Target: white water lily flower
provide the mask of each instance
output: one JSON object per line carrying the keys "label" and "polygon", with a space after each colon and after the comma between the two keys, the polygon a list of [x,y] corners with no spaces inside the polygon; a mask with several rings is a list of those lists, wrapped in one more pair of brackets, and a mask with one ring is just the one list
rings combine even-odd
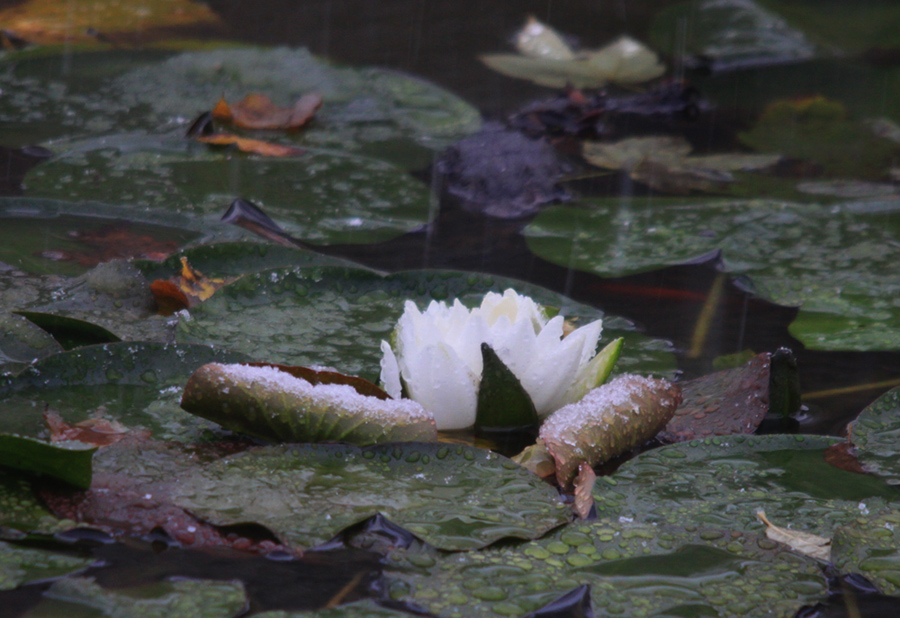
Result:
{"label": "white water lily flower", "polygon": [[596,368],[590,362],[594,356],[602,328],[602,320],[597,320],[580,328],[563,338],[564,317],[558,316],[548,319],[541,307],[530,298],[509,289],[502,294],[488,293],[479,307],[470,310],[456,300],[449,306],[443,302],[432,301],[423,313],[409,300],[395,330],[394,347],[382,340],[381,382],[392,397],[400,398],[404,382],[408,396],[434,415],[439,430],[465,429],[475,424],[478,391],[482,373],[482,342],[489,344],[500,358],[515,375],[531,398],[539,416],[544,417],[563,406],[578,400],[592,387]]}

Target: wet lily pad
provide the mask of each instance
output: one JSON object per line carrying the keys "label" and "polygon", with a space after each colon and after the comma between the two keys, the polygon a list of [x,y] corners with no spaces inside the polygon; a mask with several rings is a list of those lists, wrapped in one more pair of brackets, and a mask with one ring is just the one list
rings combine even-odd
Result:
{"label": "wet lily pad", "polygon": [[142,260],[133,262],[149,280],[167,279],[182,271],[181,259],[186,258],[191,267],[209,277],[218,278],[235,277],[254,272],[282,267],[340,265],[350,265],[348,261],[301,249],[256,242],[246,241],[242,242],[216,242],[199,245],[181,251],[160,262]]}
{"label": "wet lily pad", "polygon": [[[324,267],[288,270],[280,269],[250,274],[221,289],[210,299],[179,320],[176,338],[180,342],[213,344],[236,350],[262,361],[303,366],[328,365],[345,374],[358,375],[375,382],[378,378],[381,356],[380,341],[389,340],[407,298],[423,306],[432,300],[460,299],[463,303],[477,304],[488,291],[500,292],[511,287],[544,305],[558,307],[564,315],[579,318],[586,323],[601,317],[601,312],[536,286],[512,279],[451,271],[407,271],[385,276],[361,269]],[[638,335],[627,321],[608,316],[605,323],[604,340],[625,337],[624,347],[617,364],[617,371],[669,373],[675,366],[667,343]]]}
{"label": "wet lily pad", "polygon": [[4,412],[0,421],[0,431],[31,436],[44,435],[43,413],[48,410],[58,412],[66,421],[73,423],[97,415],[119,421],[128,427],[144,426],[163,438],[197,439],[204,430],[214,429],[215,425],[184,412],[179,406],[182,388],[189,375],[200,366],[209,362],[238,362],[248,359],[239,354],[202,346],[169,345],[146,343],[118,343],[81,348],[71,352],[56,354],[34,364],[15,377],[7,376],[0,379],[0,399]]}
{"label": "wet lily pad", "polygon": [[[357,154],[309,148],[303,156],[279,159],[254,157],[210,150],[174,135],[157,145],[139,133],[116,140],[103,139],[92,145],[71,144],[72,149],[91,148],[86,152],[72,151],[34,169],[27,180],[29,195],[47,198],[90,199],[115,204],[129,204],[156,211],[189,213],[214,224],[235,196],[266,205],[266,212],[288,232],[313,243],[375,242],[387,240],[421,225],[429,219],[430,197],[429,188],[393,164]],[[96,176],[105,179],[99,185]]]}
{"label": "wet lily pad", "polygon": [[61,345],[51,336],[47,332],[20,315],[8,314],[0,314],[0,366],[8,362],[28,363],[55,353],[63,351]]}
{"label": "wet lily pad", "polygon": [[[26,532],[36,532],[55,533],[72,527],[75,523],[70,520],[59,520],[53,516],[43,503],[37,498],[30,483],[17,471],[10,469],[2,469],[0,473],[0,529],[15,530]],[[3,559],[4,552],[0,549],[0,563]]]}
{"label": "wet lily pad", "polygon": [[91,565],[93,559],[16,546],[8,543],[0,542],[0,590],[9,590],[29,581],[47,579],[75,572]]}
{"label": "wet lily pad", "polygon": [[[559,501],[556,491],[531,473],[498,454],[466,446],[429,443],[400,443],[369,447],[316,445],[263,447],[209,464],[184,477],[173,490],[175,503],[202,518],[219,525],[255,522],[267,526],[282,540],[296,546],[309,547],[324,542],[341,530],[379,512],[438,548],[456,550],[480,548],[504,537],[535,538],[568,520],[568,508]],[[248,490],[254,499],[247,501]]]}
{"label": "wet lily pad", "polygon": [[581,208],[554,206],[542,212],[526,230],[529,247],[537,254],[553,262],[607,276],[628,274],[680,263],[714,249],[722,249],[725,267],[730,273],[750,276],[760,295],[783,305],[802,305],[801,314],[791,331],[809,347],[820,349],[896,349],[900,344],[900,312],[891,301],[900,286],[893,264],[900,258],[899,233],[895,220],[897,202],[853,202],[829,205],[768,201],[715,201],[641,200],[623,204],[620,200],[585,200]]}
{"label": "wet lily pad", "polygon": [[596,615],[734,616],[761,615],[792,616],[802,603],[813,601],[826,590],[816,562],[796,555],[762,536],[751,533],[734,533],[713,528],[654,526],[623,522],[613,519],[571,525],[538,540],[489,552],[474,551],[450,556],[394,551],[388,558],[388,564],[400,571],[391,587],[392,596],[410,600],[441,616],[522,616],[541,607],[578,585],[590,585],[592,606]]}
{"label": "wet lily pad", "polygon": [[736,530],[759,530],[764,526],[756,519],[756,511],[764,510],[772,521],[791,522],[792,527],[821,536],[830,536],[836,527],[851,522],[861,514],[900,502],[900,494],[881,479],[849,472],[827,465],[822,450],[838,441],[834,438],[811,436],[736,436],[710,438],[672,445],[644,453],[623,465],[614,475],[599,479],[593,490],[598,516],[633,518],[636,522],[682,524],[686,521]]}
{"label": "wet lily pad", "polygon": [[0,102],[0,121],[4,121],[6,145],[25,145],[41,139],[139,131],[159,132],[185,126],[197,114],[212,107],[220,97],[236,101],[253,92],[265,95],[283,106],[310,92],[318,92],[325,101],[312,126],[295,137],[301,144],[347,151],[365,149],[367,144],[378,143],[407,162],[411,155],[427,166],[431,155],[416,143],[435,149],[477,130],[481,122],[477,110],[452,94],[424,80],[385,69],[353,69],[339,67],[316,58],[304,49],[244,48],[174,54],[170,52],[120,50],[33,58],[21,57],[0,67],[0,73],[11,94]]}
{"label": "wet lily pad", "polygon": [[862,574],[876,584],[883,593],[897,595],[900,591],[900,511],[893,509],[887,509],[865,518],[861,518],[847,525],[837,528],[832,541],[832,558],[835,566],[843,572],[856,572]]}
{"label": "wet lily pad", "polygon": [[893,485],[900,485],[900,463],[897,459],[898,449],[898,436],[900,436],[900,389],[893,389],[865,408],[848,428],[849,439],[857,449],[857,456],[866,468],[876,473]]}
{"label": "wet lily pad", "polygon": [[247,603],[243,586],[238,582],[225,582],[184,579],[142,585],[121,590],[111,590],[103,588],[90,577],[69,577],[55,581],[44,594],[34,611],[48,615],[75,615],[87,618],[115,618],[144,617],[151,618],[180,615],[201,618],[217,618],[239,614]]}

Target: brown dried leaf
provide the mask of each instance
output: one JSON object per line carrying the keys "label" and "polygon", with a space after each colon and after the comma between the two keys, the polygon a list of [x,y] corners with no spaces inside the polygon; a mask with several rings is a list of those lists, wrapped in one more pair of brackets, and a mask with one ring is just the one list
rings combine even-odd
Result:
{"label": "brown dried leaf", "polygon": [[190,300],[172,281],[156,280],[149,284],[157,305],[157,313],[166,316],[172,315],[178,311],[189,308],[191,304]]}
{"label": "brown dried leaf", "polygon": [[158,312],[163,315],[170,315],[179,310],[195,306],[206,300],[222,287],[235,280],[235,278],[218,279],[206,277],[190,265],[186,257],[181,257],[182,270],[178,275],[167,281],[157,280],[150,284],[158,306]]}
{"label": "brown dried leaf", "polygon": [[579,471],[574,483],[574,493],[575,497],[573,505],[573,510],[580,519],[584,520],[590,517],[594,504],[592,492],[597,477],[592,467],[585,463],[579,465]]}
{"label": "brown dried leaf", "polygon": [[305,152],[303,149],[271,143],[265,141],[239,137],[235,135],[229,134],[218,133],[213,135],[203,136],[199,136],[195,138],[198,141],[216,146],[235,146],[243,152],[258,154],[263,156],[282,157],[298,156]]}
{"label": "brown dried leaf", "polygon": [[315,93],[303,95],[292,107],[277,107],[266,95],[256,94],[250,94],[230,107],[224,99],[219,101],[213,111],[213,116],[217,119],[231,122],[236,126],[249,129],[268,129],[297,130],[309,122],[321,106],[323,102],[321,96]]}
{"label": "brown dried leaf", "polygon": [[824,453],[824,458],[825,462],[834,467],[847,471],[860,474],[872,474],[866,470],[856,455],[856,450],[850,442],[845,441],[833,445],[827,448]]}
{"label": "brown dried leaf", "polygon": [[831,562],[831,539],[806,532],[782,528],[774,525],[768,520],[764,511],[757,511],[757,516],[766,526],[766,536],[770,539],[787,545],[797,552],[812,558],[826,562]]}
{"label": "brown dried leaf", "polygon": [[770,354],[764,353],[758,355],[741,367],[721,371],[681,383],[683,402],[658,437],[662,441],[668,443],[685,441],[712,436],[754,432],[769,410]]}

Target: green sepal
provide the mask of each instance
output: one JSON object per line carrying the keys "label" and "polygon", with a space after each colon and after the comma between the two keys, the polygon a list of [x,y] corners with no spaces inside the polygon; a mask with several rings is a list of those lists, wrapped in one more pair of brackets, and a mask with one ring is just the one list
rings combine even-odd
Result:
{"label": "green sepal", "polygon": [[15,311],[13,313],[28,320],[51,335],[60,345],[64,350],[69,351],[83,346],[99,344],[114,343],[122,341],[117,335],[98,325],[84,320],[55,314],[31,311]]}
{"label": "green sepal", "polygon": [[520,428],[538,424],[538,416],[532,400],[518,379],[487,343],[481,343],[483,363],[482,377],[478,394],[475,427],[481,429]]}
{"label": "green sepal", "polygon": [[580,377],[569,393],[567,404],[578,402],[589,392],[605,383],[608,379],[618,359],[624,344],[624,338],[617,338],[602,349],[588,364],[581,373]]}
{"label": "green sepal", "polygon": [[87,489],[91,486],[92,472],[92,457],[97,447],[76,441],[65,441],[52,444],[31,438],[8,434],[0,434],[0,465],[28,472],[46,475],[66,482],[80,489]]}

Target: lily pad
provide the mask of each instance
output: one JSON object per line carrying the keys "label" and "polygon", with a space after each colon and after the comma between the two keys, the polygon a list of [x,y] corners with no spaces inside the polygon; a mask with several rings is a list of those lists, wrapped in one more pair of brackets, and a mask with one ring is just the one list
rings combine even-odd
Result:
{"label": "lily pad", "polygon": [[885,509],[868,517],[860,518],[836,529],[832,543],[832,558],[835,566],[843,572],[857,572],[870,579],[885,594],[897,595],[900,591],[900,511],[893,509]]}
{"label": "lily pad", "polygon": [[185,258],[191,266],[208,277],[220,278],[241,276],[248,273],[282,267],[339,265],[351,265],[348,261],[302,249],[255,242],[213,242],[192,247],[174,254],[161,262],[142,260],[133,262],[149,280],[167,279],[181,272],[182,268],[181,258]]}
{"label": "lily pad", "polygon": [[[115,204],[128,204],[155,211],[188,213],[214,224],[234,196],[266,205],[266,212],[290,233],[313,243],[377,242],[389,239],[418,227],[428,220],[431,201],[429,188],[393,164],[352,153],[309,148],[303,156],[279,159],[254,157],[211,150],[178,137],[150,140],[145,135],[135,134],[114,140],[104,138],[87,144],[69,144],[70,152],[33,169],[27,180],[29,195],[47,198],[90,199]],[[105,179],[96,184],[94,177]]]}
{"label": "lily pad", "polygon": [[44,435],[43,413],[48,409],[60,413],[66,421],[73,423],[98,415],[120,421],[128,427],[143,426],[164,438],[197,439],[204,430],[213,429],[215,425],[184,412],[179,406],[182,387],[188,376],[198,367],[209,362],[239,362],[247,359],[242,355],[208,347],[143,343],[118,343],[82,348],[70,352],[56,354],[34,364],[15,377],[7,376],[0,378],[0,399],[4,412],[0,421],[0,431],[31,436]]}
{"label": "lily pad", "polygon": [[135,131],[156,133],[184,125],[200,111],[211,109],[218,99],[238,100],[251,93],[264,94],[283,106],[312,91],[322,96],[324,103],[312,126],[295,137],[295,143],[347,151],[365,149],[367,144],[381,143],[381,151],[394,152],[400,160],[409,161],[411,155],[426,166],[431,160],[427,148],[438,148],[478,129],[481,121],[477,110],[452,94],[424,80],[390,70],[342,68],[316,58],[304,49],[277,49],[248,48],[174,54],[170,52],[122,50],[30,58],[22,55],[0,68],[0,75],[10,95],[0,100],[0,121],[4,122],[6,145],[26,145],[36,140]]}
{"label": "lily pad", "polygon": [[[699,3],[683,2],[665,9],[656,16],[650,31],[651,41],[670,54],[684,53],[685,45],[688,52],[712,61],[712,67],[717,70],[737,69],[745,67],[808,60],[817,54],[817,48],[804,32],[790,26],[782,16],[763,7],[761,3],[738,0],[704,0]],[[691,26],[687,31],[687,41],[682,34],[676,34],[675,24],[689,19]],[[784,8],[780,2],[776,10]]]}
{"label": "lily pad", "polygon": [[900,311],[892,301],[900,287],[893,264],[900,258],[900,231],[895,223],[896,202],[853,202],[829,205],[768,201],[723,201],[643,200],[624,203],[620,200],[584,200],[581,208],[555,206],[545,210],[525,229],[529,247],[541,257],[567,267],[585,270],[604,276],[617,276],[682,263],[714,249],[721,249],[727,272],[750,276],[759,294],[782,305],[802,305],[800,318],[791,331],[808,347],[819,349],[895,349],[900,346]]}
{"label": "lily pad", "polygon": [[388,556],[388,565],[399,571],[390,589],[393,597],[412,601],[441,616],[521,616],[542,607],[578,585],[590,585],[592,606],[596,615],[655,616],[734,616],[763,615],[792,616],[802,603],[814,601],[826,591],[817,563],[797,555],[762,536],[751,533],[734,533],[715,528],[654,526],[605,519],[594,522],[569,525],[538,540],[488,552],[476,551],[446,556],[397,551]]}
{"label": "lily pad", "polygon": [[763,509],[772,521],[791,522],[792,527],[821,536],[830,536],[836,527],[851,522],[862,513],[900,502],[900,494],[883,480],[834,468],[825,462],[822,450],[838,441],[834,438],[811,436],[753,436],[735,435],[675,444],[644,453],[626,463],[612,476],[599,479],[593,492],[599,517],[627,517],[637,522],[682,524],[686,521],[735,530],[761,530],[764,526],[757,520],[756,512]]}
{"label": "lily pad", "polygon": [[[262,447],[206,465],[181,478],[175,490],[174,503],[217,525],[257,522],[269,528],[282,540],[296,546],[311,547],[332,538],[338,532],[379,512],[438,548],[450,550],[475,549],[505,537],[535,538],[568,520],[568,508],[559,501],[556,491],[532,474],[500,455],[466,446],[429,443],[400,443],[363,448],[321,445]],[[254,500],[245,500],[250,490]]]}
{"label": "lily pad", "polygon": [[866,468],[876,473],[893,485],[900,485],[900,462],[898,462],[898,436],[900,436],[900,389],[895,388],[880,397],[863,410],[848,428],[849,439],[858,450],[857,456]]}
{"label": "lily pad", "polygon": [[[19,473],[11,469],[2,469],[0,473],[0,530],[16,530],[24,532],[35,532],[54,533],[71,528],[75,523],[70,520],[58,520],[36,496],[30,483]],[[0,549],[0,562],[3,561],[4,552]],[[0,575],[0,581],[5,576]],[[0,589],[4,586],[0,582]],[[0,566],[0,571],[5,570]]]}
{"label": "lily pad", "polygon": [[43,550],[20,547],[0,541],[0,590],[10,590],[28,581],[49,579],[81,570],[91,565],[94,559],[70,555],[65,555]]}
{"label": "lily pad", "polygon": [[20,315],[8,314],[0,314],[0,368],[4,364],[9,362],[28,363],[55,353],[62,351],[60,344],[47,332]]}
{"label": "lily pad", "polygon": [[247,602],[243,586],[238,582],[226,582],[186,579],[137,586],[122,590],[110,590],[102,587],[90,577],[68,577],[56,581],[43,593],[41,602],[35,607],[35,612],[53,615],[83,616],[87,618],[164,618],[168,616],[188,616],[199,618],[215,618],[237,615],[245,608]]}
{"label": "lily pad", "polygon": [[[210,299],[179,320],[176,338],[180,342],[213,344],[233,349],[267,362],[304,366],[319,365],[331,366],[342,373],[377,381],[381,355],[380,341],[389,340],[403,309],[404,300],[410,299],[423,306],[432,300],[459,299],[470,306],[480,303],[485,293],[512,288],[535,299],[538,303],[559,308],[562,314],[589,322],[602,316],[601,312],[539,287],[512,279],[451,271],[408,271],[382,276],[367,270],[335,267],[280,269],[250,274],[221,289]],[[608,316],[605,323],[605,336],[626,338],[616,370],[670,374],[675,367],[668,343],[638,335],[627,321]]]}

